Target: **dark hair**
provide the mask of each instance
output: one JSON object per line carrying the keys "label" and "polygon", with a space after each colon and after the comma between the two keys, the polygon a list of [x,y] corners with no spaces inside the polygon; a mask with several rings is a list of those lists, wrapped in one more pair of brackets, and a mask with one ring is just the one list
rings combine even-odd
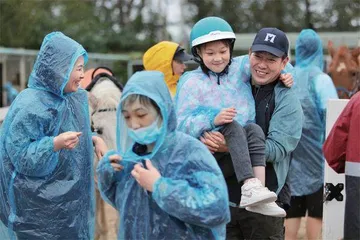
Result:
{"label": "dark hair", "polygon": [[156,103],[155,101],[148,97],[143,95],[137,94],[131,94],[122,101],[121,106],[122,110],[125,106],[125,105],[134,103],[135,102],[138,100],[140,103],[141,104],[145,106],[153,106],[156,110],[159,115],[160,116],[161,116],[161,112],[159,107]]}

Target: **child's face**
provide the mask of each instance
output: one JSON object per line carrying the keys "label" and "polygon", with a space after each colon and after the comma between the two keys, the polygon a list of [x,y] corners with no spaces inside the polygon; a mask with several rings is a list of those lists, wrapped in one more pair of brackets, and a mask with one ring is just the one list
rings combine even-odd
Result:
{"label": "child's face", "polygon": [[127,126],[132,129],[135,130],[141,128],[146,127],[150,125],[155,121],[158,116],[158,114],[155,108],[151,105],[146,105],[146,106],[140,103],[137,99],[134,103],[125,104],[124,108],[122,109],[122,113],[126,121]]}
{"label": "child's face", "polygon": [[200,48],[199,54],[207,68],[216,73],[219,73],[223,71],[229,63],[230,59],[230,49],[228,45],[222,41],[213,41],[215,42],[210,42],[202,45]]}
{"label": "child's face", "polygon": [[65,94],[66,93],[75,92],[77,91],[79,86],[80,86],[80,83],[84,77],[84,59],[82,56],[78,58],[70,75],[70,78],[64,89]]}

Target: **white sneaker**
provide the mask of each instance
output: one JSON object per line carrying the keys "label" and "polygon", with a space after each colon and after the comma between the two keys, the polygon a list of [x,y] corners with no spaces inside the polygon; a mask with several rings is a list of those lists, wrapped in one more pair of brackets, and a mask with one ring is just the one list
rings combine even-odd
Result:
{"label": "white sneaker", "polygon": [[248,180],[241,188],[241,195],[242,193],[240,204],[240,208],[244,208],[250,206],[255,206],[255,205],[267,203],[276,201],[277,197],[276,193],[273,192],[268,190],[268,188],[264,187],[261,183],[259,179],[255,178]]}
{"label": "white sneaker", "polygon": [[276,217],[285,217],[286,215],[286,211],[282,208],[278,206],[275,202],[271,202],[271,203],[262,204],[254,206],[246,207],[246,210],[250,212],[253,212],[258,213],[264,215]]}

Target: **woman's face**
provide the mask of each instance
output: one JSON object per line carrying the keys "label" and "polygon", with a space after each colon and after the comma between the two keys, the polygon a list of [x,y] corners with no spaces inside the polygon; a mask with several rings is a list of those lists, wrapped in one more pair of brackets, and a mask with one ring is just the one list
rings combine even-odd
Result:
{"label": "woman's face", "polygon": [[68,82],[65,87],[64,90],[65,93],[75,92],[77,91],[81,81],[83,80],[84,76],[84,60],[83,56],[82,56],[78,58],[70,75],[69,81]]}
{"label": "woman's face", "polygon": [[138,99],[137,100],[131,103],[125,104],[124,108],[122,109],[122,113],[126,121],[127,126],[132,129],[135,130],[141,128],[146,127],[150,125],[157,119],[158,115],[157,111],[156,110],[151,104],[147,105],[144,105],[140,103]]}

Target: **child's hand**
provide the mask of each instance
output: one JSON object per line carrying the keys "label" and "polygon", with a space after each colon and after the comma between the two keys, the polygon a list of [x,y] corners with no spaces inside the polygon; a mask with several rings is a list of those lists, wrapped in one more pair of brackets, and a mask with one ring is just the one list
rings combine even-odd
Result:
{"label": "child's hand", "polygon": [[214,124],[215,126],[219,126],[227,123],[231,123],[232,122],[234,117],[235,117],[237,113],[235,108],[231,107],[232,108],[228,108],[222,109],[220,113],[216,116],[214,120]]}
{"label": "child's hand", "polygon": [[107,146],[103,139],[97,136],[92,136],[92,140],[94,144],[95,148],[95,152],[98,159],[101,159],[105,154],[108,150]]}
{"label": "child's hand", "polygon": [[153,191],[153,185],[161,176],[159,172],[152,164],[150,160],[146,160],[146,165],[147,169],[146,169],[140,164],[136,164],[133,169],[131,173],[132,175],[139,184],[148,191],[151,192]]}
{"label": "child's hand", "polygon": [[64,148],[67,149],[72,149],[76,147],[76,146],[79,142],[79,136],[83,133],[79,132],[73,132],[69,131],[60,134],[54,138],[54,151],[57,151]]}
{"label": "child's hand", "polygon": [[111,164],[111,165],[115,171],[119,171],[123,170],[123,166],[118,163],[122,160],[121,156],[120,156],[116,154],[113,155],[109,156],[109,160]]}
{"label": "child's hand", "polygon": [[294,82],[293,79],[292,74],[288,73],[284,74],[280,74],[280,75],[279,79],[283,82],[286,87],[291,88]]}

